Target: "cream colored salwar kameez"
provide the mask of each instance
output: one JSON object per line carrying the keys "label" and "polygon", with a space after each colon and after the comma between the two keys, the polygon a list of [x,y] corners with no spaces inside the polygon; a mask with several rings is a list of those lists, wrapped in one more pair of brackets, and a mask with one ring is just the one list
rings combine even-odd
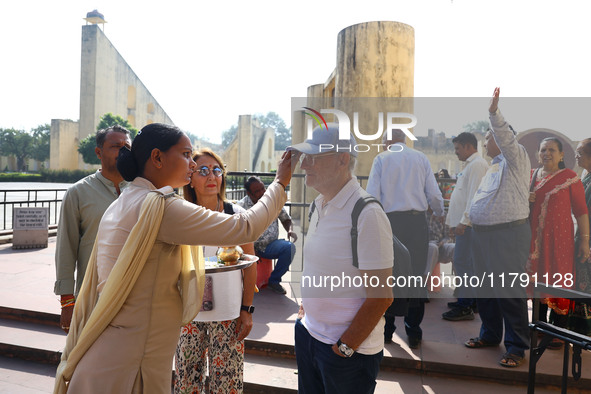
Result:
{"label": "cream colored salwar kameez", "polygon": [[[96,263],[94,272],[87,275],[94,291],[83,291],[88,282],[86,277],[81,293],[87,300],[78,299],[68,340],[58,371],[55,392],[85,393],[170,393],[172,360],[178,340],[180,327],[193,319],[199,309],[201,295],[195,279],[199,276],[195,269],[189,274],[186,268],[188,248],[180,245],[217,245],[222,238],[230,246],[254,241],[278,215],[286,200],[285,193],[280,185],[272,184],[257,206],[243,213],[231,216],[207,210],[175,196],[164,200],[161,222],[151,217],[148,225],[142,216],[151,214],[140,210],[147,195],[156,188],[144,178],[136,178],[118,199],[108,208],[101,222],[95,247]],[[150,249],[136,251],[132,258],[122,259],[131,244]],[[168,187],[157,190],[162,195],[170,194],[173,190]],[[155,241],[147,238],[156,231]]]}

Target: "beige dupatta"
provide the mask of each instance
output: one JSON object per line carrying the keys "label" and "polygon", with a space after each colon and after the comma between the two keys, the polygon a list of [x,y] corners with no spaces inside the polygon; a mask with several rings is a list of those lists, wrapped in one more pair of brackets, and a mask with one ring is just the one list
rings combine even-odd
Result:
{"label": "beige dupatta", "polygon": [[[164,195],[159,191],[153,191],[147,195],[142,205],[137,223],[133,227],[111,272],[99,299],[97,290],[98,276],[96,261],[97,252],[95,243],[81,289],[76,301],[69,333],[56,375],[54,394],[66,394],[68,384],[78,363],[85,353],[118,313],[135,284],[154,245],[162,219],[165,207],[165,199],[175,195],[171,194]],[[194,319],[201,307],[204,284],[204,261],[201,247],[182,245],[181,250],[182,265],[179,284],[183,307],[182,326]]]}

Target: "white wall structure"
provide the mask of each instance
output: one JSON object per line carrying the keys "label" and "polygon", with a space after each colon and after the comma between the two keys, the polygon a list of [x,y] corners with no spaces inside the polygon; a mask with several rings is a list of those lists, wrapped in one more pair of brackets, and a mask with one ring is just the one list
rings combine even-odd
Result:
{"label": "white wall structure", "polygon": [[[72,135],[72,126],[68,121],[52,120],[51,134],[50,169],[69,169],[88,168],[76,151],[79,141],[95,132],[101,117],[107,113],[120,116],[129,121],[131,125],[139,129],[148,124],[156,122],[174,124],[170,118],[152,95],[144,84],[134,72],[97,24],[82,25],[80,96],[80,117],[77,123],[78,129],[76,137]],[[70,159],[65,158],[70,154]],[[76,159],[71,160],[72,156]]]}

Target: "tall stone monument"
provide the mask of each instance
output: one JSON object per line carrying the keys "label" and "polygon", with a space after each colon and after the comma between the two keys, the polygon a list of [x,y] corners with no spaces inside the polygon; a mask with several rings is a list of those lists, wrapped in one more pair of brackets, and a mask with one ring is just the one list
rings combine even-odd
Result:
{"label": "tall stone monument", "polygon": [[86,25],[82,26],[80,93],[80,117],[78,122],[54,119],[51,123],[50,169],[75,169],[87,167],[77,153],[77,148],[80,140],[95,132],[101,117],[109,112],[127,119],[131,125],[139,129],[145,125],[155,122],[173,124],[173,122],[108,38],[99,26],[106,23],[102,14],[95,10],[87,14]]}
{"label": "tall stone monument", "polygon": [[[357,24],[345,28],[338,33],[336,66],[324,84],[311,85],[308,89],[305,105],[312,108],[337,108],[349,114],[358,113],[358,124],[363,125],[363,129],[375,132],[378,128],[378,113],[391,111],[391,98],[412,98],[414,94],[414,28],[402,23],[390,21],[377,21]],[[306,121],[302,112],[292,106],[292,142],[295,144],[306,140]],[[356,173],[360,175],[368,175],[374,158],[379,153],[377,149],[372,149],[359,155]],[[304,197],[303,180],[294,180],[292,184],[292,193],[310,202],[315,195],[313,191],[307,190]],[[413,112],[412,99],[404,99],[397,102],[397,112]],[[359,141],[369,145],[381,143],[381,136],[372,141]],[[327,116],[327,121],[335,120]],[[354,116],[350,115],[351,122]]]}

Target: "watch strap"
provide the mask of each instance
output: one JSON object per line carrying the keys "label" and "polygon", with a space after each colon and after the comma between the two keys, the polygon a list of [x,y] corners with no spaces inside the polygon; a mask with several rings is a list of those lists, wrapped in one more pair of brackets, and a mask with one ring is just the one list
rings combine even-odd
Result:
{"label": "watch strap", "polygon": [[254,312],[255,308],[255,307],[251,305],[249,306],[243,305],[242,304],[240,309],[243,311],[245,311],[252,314]]}

